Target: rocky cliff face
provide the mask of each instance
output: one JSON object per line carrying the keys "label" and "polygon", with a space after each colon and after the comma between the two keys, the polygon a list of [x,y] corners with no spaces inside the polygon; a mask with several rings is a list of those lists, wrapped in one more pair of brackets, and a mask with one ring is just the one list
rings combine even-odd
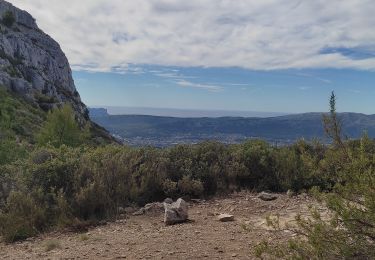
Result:
{"label": "rocky cliff face", "polygon": [[81,123],[88,119],[88,111],[85,105],[81,101],[79,94],[75,87],[70,67],[67,58],[56,41],[39,29],[34,19],[30,14],[15,7],[6,1],[0,0],[0,77],[0,85],[4,86],[8,89],[22,95],[30,101],[38,105],[44,110],[48,110],[67,102],[72,105],[77,114],[77,117]]}

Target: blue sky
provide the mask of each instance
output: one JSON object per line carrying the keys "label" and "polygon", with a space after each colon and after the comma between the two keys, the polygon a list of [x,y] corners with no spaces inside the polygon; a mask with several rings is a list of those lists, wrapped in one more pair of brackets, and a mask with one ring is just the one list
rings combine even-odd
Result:
{"label": "blue sky", "polygon": [[211,110],[235,110],[294,113],[299,112],[324,111],[328,109],[328,99],[332,90],[336,92],[338,99],[338,110],[343,111],[352,111],[366,113],[375,113],[374,99],[375,95],[375,77],[374,72],[348,69],[311,69],[295,70],[259,71],[237,68],[190,68],[151,66],[143,66],[125,74],[111,73],[73,72],[76,85],[84,102],[91,106],[119,106],[142,107],[173,108]]}
{"label": "blue sky", "polygon": [[368,113],[375,113],[373,101],[375,94],[375,6],[372,0],[316,0],[312,1],[294,0],[188,0],[48,0],[8,0],[13,4],[28,11],[35,17],[40,28],[57,40],[70,61],[76,85],[84,102],[90,106],[129,106],[198,109],[243,110],[285,112],[327,111],[327,100],[332,89],[338,94],[338,110]]}

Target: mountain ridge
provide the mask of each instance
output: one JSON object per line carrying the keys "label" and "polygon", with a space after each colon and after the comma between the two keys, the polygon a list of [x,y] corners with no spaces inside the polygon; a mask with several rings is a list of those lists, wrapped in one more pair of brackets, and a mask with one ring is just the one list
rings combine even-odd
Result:
{"label": "mountain ridge", "polygon": [[[247,139],[260,138],[273,142],[286,143],[291,143],[299,139],[303,139],[312,140],[316,138],[324,142],[328,142],[323,129],[322,120],[323,113],[315,112],[306,113],[264,118],[254,117],[227,117],[211,118],[207,117],[195,118],[189,118],[167,117],[144,115],[109,115],[99,116],[91,115],[93,121],[104,127],[113,134],[121,137],[130,144],[138,146],[146,145],[163,146],[167,146],[178,143],[194,143],[206,140],[215,140],[227,143],[237,143]],[[353,113],[346,112],[337,114],[344,125],[343,133],[350,138],[359,138],[366,130],[370,137],[375,137],[375,115],[367,115],[359,113]]]}

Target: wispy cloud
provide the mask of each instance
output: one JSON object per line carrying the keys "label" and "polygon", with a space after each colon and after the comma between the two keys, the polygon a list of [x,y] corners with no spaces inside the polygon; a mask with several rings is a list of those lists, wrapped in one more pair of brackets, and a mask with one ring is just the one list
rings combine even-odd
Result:
{"label": "wispy cloud", "polygon": [[235,86],[249,86],[252,84],[246,83],[226,83],[226,85]]}
{"label": "wispy cloud", "polygon": [[160,73],[155,73],[155,75],[160,77],[167,78],[180,78],[181,76],[174,73],[162,72],[158,72]]}
{"label": "wispy cloud", "polygon": [[162,78],[173,79],[189,79],[196,78],[195,76],[191,76],[183,75],[181,72],[180,74],[178,69],[165,69],[163,70],[151,70],[147,71],[157,76]]}
{"label": "wispy cloud", "polygon": [[230,1],[226,0],[110,0],[64,0],[7,0],[30,12],[37,20],[40,27],[59,42],[76,70],[107,71],[121,72],[127,70],[126,64],[151,64],[169,66],[236,67],[260,70],[299,68],[352,68],[366,70],[375,70],[375,56],[372,52],[375,48],[375,6],[372,0],[329,0],[300,1],[269,0],[265,1],[249,0]]}
{"label": "wispy cloud", "polygon": [[362,92],[360,90],[356,89],[349,89],[349,92],[356,94],[360,94]]}
{"label": "wispy cloud", "polygon": [[178,85],[182,87],[186,87],[202,89],[207,90],[213,92],[219,92],[224,90],[224,87],[215,85],[203,84],[199,83],[195,83],[188,81],[184,80],[181,80],[174,82]]}
{"label": "wispy cloud", "polygon": [[311,78],[315,79],[316,80],[320,81],[327,84],[331,84],[332,82],[331,80],[321,77],[311,74],[307,73],[294,73],[294,75],[302,77]]}

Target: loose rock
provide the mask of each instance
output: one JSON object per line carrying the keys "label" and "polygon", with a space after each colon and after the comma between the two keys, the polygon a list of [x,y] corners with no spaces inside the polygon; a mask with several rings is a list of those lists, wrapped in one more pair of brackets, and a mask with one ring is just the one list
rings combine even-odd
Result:
{"label": "loose rock", "polygon": [[225,214],[221,214],[217,217],[219,221],[223,222],[227,222],[234,221],[234,217],[233,215]]}
{"label": "loose rock", "polygon": [[134,216],[145,215],[158,215],[162,213],[164,209],[163,204],[164,203],[157,202],[153,202],[155,203],[150,203],[145,205],[144,207],[133,213]]}
{"label": "loose rock", "polygon": [[173,200],[170,198],[166,198],[164,201],[164,203],[171,204],[173,203]]}
{"label": "loose rock", "polygon": [[261,192],[258,196],[258,198],[264,201],[272,201],[277,199],[278,197],[277,195],[265,192]]}
{"label": "loose rock", "polygon": [[169,204],[164,202],[165,215],[164,216],[164,221],[166,225],[172,225],[174,224],[186,222],[188,219],[188,206],[186,202],[182,199],[180,197],[177,201]]}

